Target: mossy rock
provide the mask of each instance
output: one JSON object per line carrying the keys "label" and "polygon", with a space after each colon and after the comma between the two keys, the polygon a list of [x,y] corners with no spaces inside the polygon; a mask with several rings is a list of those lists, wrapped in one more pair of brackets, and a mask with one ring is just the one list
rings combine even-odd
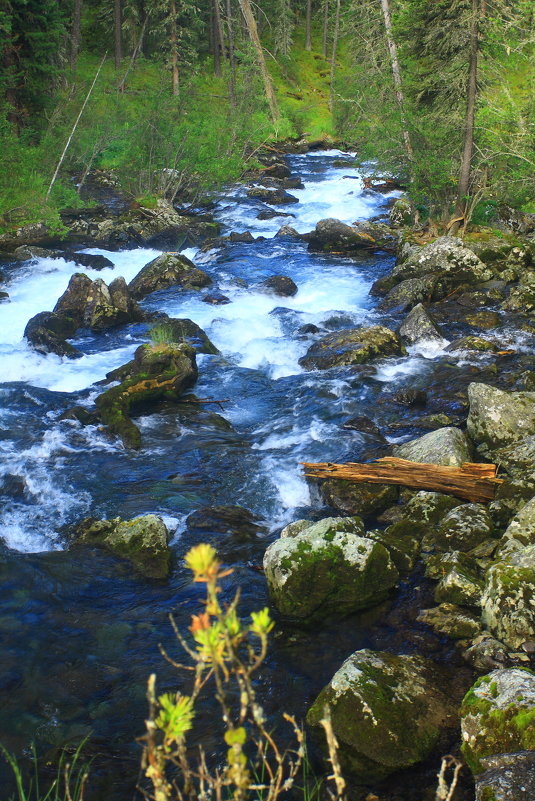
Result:
{"label": "mossy rock", "polygon": [[492,449],[506,446],[535,434],[535,393],[529,392],[508,392],[480,383],[471,383],[468,388],[468,396],[470,408],[467,424],[468,433],[473,440],[480,445],[484,445]]}
{"label": "mossy rock", "polygon": [[517,751],[535,751],[535,675],[529,670],[518,668],[506,668],[496,670],[478,679],[463,700],[461,710],[462,751],[466,761],[474,774],[480,773],[484,769],[481,760],[489,756]]}
{"label": "mossy rock", "polygon": [[482,601],[482,620],[488,630],[496,637],[513,650],[518,650],[524,642],[535,639],[535,544],[508,554],[506,558],[494,564],[487,570]]}
{"label": "mossy rock", "polygon": [[472,455],[471,446],[465,435],[460,429],[453,427],[447,427],[432,431],[416,439],[393,448],[393,454],[397,457],[417,462],[460,467],[463,463],[471,461]]}
{"label": "mossy rock", "polygon": [[474,336],[466,336],[452,342],[446,349],[446,351],[464,351],[487,352],[496,353],[500,348],[495,343],[480,337]]}
{"label": "mossy rock", "polygon": [[422,543],[424,549],[434,549],[441,552],[457,551],[468,552],[479,544],[492,536],[494,532],[494,525],[491,517],[486,507],[481,504],[463,504],[450,511],[442,520],[439,525],[428,533]]}
{"label": "mossy rock", "polygon": [[533,801],[535,797],[535,751],[524,751],[512,753],[495,755],[481,759],[484,772],[477,775],[476,780],[476,801]]}
{"label": "mossy rock", "polygon": [[339,756],[343,773],[362,782],[378,781],[398,770],[409,767],[425,759],[435,746],[445,725],[451,725],[452,702],[439,686],[434,665],[421,657],[375,652],[365,649],[352,654],[343,664],[317,698],[307,713],[306,723],[324,744],[320,725],[325,705],[329,707],[334,731],[339,744]]}
{"label": "mossy rock", "polygon": [[396,534],[398,524],[394,524],[383,531],[379,530],[366,531],[366,537],[382,544],[387,549],[394,564],[400,573],[406,574],[412,572],[419,554],[420,543],[418,538],[410,534],[404,535],[400,535]]}
{"label": "mossy rock", "polygon": [[449,512],[461,505],[464,502],[454,497],[440,493],[424,491],[419,491],[410,499],[405,508],[404,517],[407,521],[415,523],[424,523],[433,525],[437,523]]}
{"label": "mossy rock", "polygon": [[213,282],[209,276],[186,257],[180,254],[164,253],[144,266],[128,286],[132,297],[139,299],[144,297],[149,293],[174,286],[178,286],[184,289],[199,289],[209,285]]}
{"label": "mossy rock", "polygon": [[362,536],[363,526],[359,518],[327,519],[311,524],[293,536],[283,536],[268,547],[264,557],[264,567],[271,600],[281,616],[290,621],[308,625],[334,616],[339,617],[374,605],[385,599],[398,580],[398,572],[384,546]]}
{"label": "mossy rock", "polygon": [[482,627],[479,618],[470,611],[452,603],[442,603],[436,607],[421,610],[417,619],[433,628],[435,632],[446,635],[451,639],[466,639],[476,637],[480,632]]}
{"label": "mossy rock", "polygon": [[347,514],[368,516],[374,514],[378,514],[393,504],[397,500],[399,492],[398,487],[386,485],[363,483],[357,483],[340,479],[327,479],[322,481],[319,486],[320,494],[324,502],[339,511]]}
{"label": "mossy rock", "polygon": [[201,327],[191,320],[187,318],[164,318],[161,322],[157,322],[153,328],[149,333],[155,341],[161,340],[165,344],[178,344],[184,342],[194,347],[197,352],[212,355],[218,355],[220,352],[212,342],[206,333]]}
{"label": "mossy rock", "polygon": [[171,552],[168,546],[169,533],[161,518],[155,515],[147,515],[125,521],[118,518],[99,521],[88,517],[78,525],[75,534],[78,544],[86,544],[103,548],[131,562],[139,573],[150,578],[166,578],[170,572],[171,560]]}
{"label": "mossy rock", "polygon": [[512,519],[503,536],[500,542],[498,550],[498,555],[501,560],[509,554],[530,545],[535,545],[535,496],[523,506]]}
{"label": "mossy rock", "polygon": [[300,365],[308,369],[326,369],[343,366],[361,365],[382,357],[403,355],[405,350],[398,335],[393,331],[383,326],[371,326],[344,330],[333,333],[317,341],[310,347],[305,356],[299,360]]}
{"label": "mossy rock", "polygon": [[476,561],[465,553],[456,551],[451,553],[432,556],[426,563],[426,575],[439,581],[434,593],[436,603],[450,603],[458,605],[473,606],[480,606],[484,583],[480,575]]}

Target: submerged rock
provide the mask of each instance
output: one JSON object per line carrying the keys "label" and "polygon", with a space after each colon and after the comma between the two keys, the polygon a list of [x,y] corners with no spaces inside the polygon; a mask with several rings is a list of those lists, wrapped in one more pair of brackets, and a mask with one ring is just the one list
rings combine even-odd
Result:
{"label": "submerged rock", "polygon": [[535,751],[535,675],[530,671],[516,668],[494,670],[489,674],[478,679],[466,695],[461,707],[462,752],[468,764],[474,774],[481,773],[484,768],[481,760],[490,756],[527,750]]}
{"label": "submerged rock", "polygon": [[129,560],[140,573],[150,578],[166,578],[170,572],[171,560],[171,552],[168,545],[170,535],[161,518],[155,515],[146,515],[125,521],[117,517],[111,520],[96,520],[88,517],[75,528],[76,543],[91,545],[104,548],[121,557]]}
{"label": "submerged rock", "polygon": [[498,639],[502,641],[513,650],[520,648],[525,642],[535,639],[535,545],[531,545],[507,555],[504,559],[494,564],[487,570],[482,601],[482,620],[488,630]]}
{"label": "submerged rock", "polygon": [[191,513],[186,520],[187,530],[198,532],[206,532],[231,535],[245,541],[255,539],[258,534],[265,531],[265,527],[259,522],[257,517],[249,510],[239,506],[221,505],[222,506],[203,507]]}
{"label": "submerged rock", "polygon": [[164,253],[143,267],[142,269],[130,283],[128,286],[133,298],[140,299],[150,293],[173,286],[177,286],[183,289],[200,289],[211,284],[212,280],[204,271],[198,268],[186,257],[180,254]]}
{"label": "submerged rock", "polygon": [[432,431],[419,438],[393,448],[393,452],[396,457],[418,462],[460,467],[463,463],[471,461],[471,447],[465,435],[460,429],[453,427],[447,427]]}
{"label": "submerged rock", "polygon": [[296,295],[298,291],[298,287],[292,279],[284,275],[274,275],[262,282],[261,287],[274,294],[283,297],[290,297]]}
{"label": "submerged rock", "polygon": [[137,449],[141,446],[141,436],[139,430],[130,418],[130,411],[137,406],[154,402],[166,398],[176,400],[184,390],[192,387],[196,380],[198,374],[195,357],[195,350],[187,344],[168,344],[166,345],[142,345],[137,349],[133,360],[107,376],[111,380],[121,380],[120,385],[107,390],[96,399],[96,406],[103,423],[107,426],[110,432],[119,435],[126,446]]}
{"label": "submerged rock", "polygon": [[374,326],[367,328],[354,328],[335,332],[317,341],[310,347],[305,356],[299,360],[300,365],[308,369],[328,369],[332,367],[358,365],[366,363],[378,358],[389,356],[401,356],[405,352],[398,335],[390,329],[383,326]]}
{"label": "submerged rock", "polygon": [[397,655],[364,649],[353,654],[347,659],[319,695],[307,714],[307,724],[319,734],[325,705],[329,706],[334,732],[339,744],[339,756],[343,773],[365,782],[381,780],[395,771],[414,765],[427,757],[437,743],[444,726],[452,724],[452,703],[439,685],[435,665],[418,656]]}
{"label": "submerged rock", "polygon": [[467,424],[468,433],[477,444],[486,446],[492,449],[511,444],[528,436],[535,434],[535,393],[527,392],[508,392],[480,383],[471,383],[468,388],[468,394],[470,409]]}
{"label": "submerged rock", "polygon": [[264,567],[271,601],[282,616],[291,621],[309,624],[333,616],[339,617],[375,605],[386,598],[390,589],[397,584],[398,572],[384,546],[363,536],[363,524],[359,518],[327,518],[316,523],[309,523],[295,535],[295,523],[290,537],[284,534],[265,550]]}

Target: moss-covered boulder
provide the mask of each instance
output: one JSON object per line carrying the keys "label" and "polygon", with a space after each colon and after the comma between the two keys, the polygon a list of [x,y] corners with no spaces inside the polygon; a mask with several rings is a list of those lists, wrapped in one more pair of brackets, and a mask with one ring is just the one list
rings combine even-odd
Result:
{"label": "moss-covered boulder", "polygon": [[470,444],[465,435],[460,429],[453,427],[447,427],[432,431],[423,436],[393,448],[393,453],[397,457],[417,462],[451,466],[460,466],[464,463],[471,461],[472,452]]}
{"label": "moss-covered boulder", "polygon": [[461,239],[449,236],[444,236],[417,250],[413,250],[408,259],[394,268],[392,274],[398,281],[434,274],[444,286],[444,290],[464,284],[474,284],[490,280],[494,274],[472,251],[465,247]]}
{"label": "moss-covered boulder", "polygon": [[326,479],[319,482],[319,492],[324,503],[339,511],[347,514],[368,516],[374,514],[378,514],[393,504],[397,499],[399,492],[399,488],[395,486],[353,482],[340,479]]}
{"label": "moss-covered boulder", "polygon": [[366,532],[366,537],[382,544],[387,549],[394,564],[400,573],[410,573],[413,569],[419,554],[420,544],[419,539],[411,534],[397,533],[398,526],[394,524],[385,530],[381,530],[377,529]]}
{"label": "moss-covered boulder", "polygon": [[517,650],[525,642],[535,639],[535,544],[514,552],[491,566],[486,573],[484,592],[482,598],[482,619],[487,629],[495,636],[513,650]]}
{"label": "moss-covered boulder", "polygon": [[479,760],[484,771],[476,776],[476,796],[475,801],[533,801],[535,797],[535,751],[524,751],[513,753],[494,755]]}
{"label": "moss-covered boulder", "polygon": [[480,760],[491,755],[527,750],[535,751],[535,676],[531,671],[517,668],[497,669],[478,679],[463,700],[461,710],[462,752],[474,775],[480,773],[483,768]]}
{"label": "moss-covered boulder", "polygon": [[395,201],[390,210],[389,215],[389,222],[391,226],[396,227],[411,226],[414,221],[414,209],[410,201],[407,197],[398,197]]}
{"label": "moss-covered boulder", "polygon": [[139,573],[151,578],[166,578],[170,572],[171,562],[171,553],[168,543],[171,536],[161,518],[155,515],[145,515],[133,519],[124,521],[117,517],[111,520],[96,520],[88,517],[76,527],[75,535],[77,544],[84,544],[100,547],[130,561]]}
{"label": "moss-covered boulder", "polygon": [[300,360],[299,364],[307,369],[328,369],[333,367],[357,365],[364,364],[382,357],[403,355],[405,351],[397,334],[393,331],[383,326],[371,326],[344,330],[332,333],[314,343]]}
{"label": "moss-covered boulder", "polygon": [[418,615],[418,620],[430,626],[435,632],[445,635],[451,639],[468,639],[478,635],[481,630],[481,624],[478,616],[466,609],[453,603],[441,603],[437,607],[421,610]]}
{"label": "moss-covered boulder", "polygon": [[484,585],[476,561],[465,553],[457,551],[446,554],[436,554],[429,559],[426,564],[426,575],[439,581],[435,589],[434,597],[437,603],[450,603],[458,605],[479,606]]}
{"label": "moss-covered boulder", "polygon": [[153,292],[175,286],[188,290],[200,289],[211,284],[212,280],[204,271],[198,268],[184,255],[172,253],[164,253],[145,265],[128,286],[133,298],[140,299]]}
{"label": "moss-covered boulder", "polygon": [[[418,304],[430,301],[434,296],[437,280],[436,276],[424,276],[420,278],[405,279],[396,285],[394,279],[389,279],[387,293],[379,308],[384,311],[394,310],[405,311],[410,309]],[[378,286],[374,290],[378,293]]]}
{"label": "moss-covered boulder", "polygon": [[422,303],[418,303],[409,313],[401,325],[399,331],[402,341],[410,345],[423,340],[445,344],[446,341],[436,323]]}
{"label": "moss-covered boulder", "polygon": [[363,250],[377,250],[385,246],[385,232],[388,239],[388,245],[392,244],[392,233],[384,230],[369,230],[369,226],[348,225],[335,218],[329,218],[318,221],[314,230],[303,237],[309,242],[309,249],[317,251],[355,252]]}
{"label": "moss-covered boulder", "polygon": [[120,277],[116,279],[107,286],[102,279],[91,280],[88,276],[82,273],[76,273],[70,279],[67,289],[58,300],[53,310],[56,314],[72,318],[76,324],[76,328],[85,327],[97,332],[109,328],[131,322],[141,321],[143,317],[141,310],[129,292],[124,278]]}
{"label": "moss-covered boulder", "polygon": [[247,196],[252,198],[259,199],[271,205],[286,205],[300,202],[298,198],[281,188],[272,190],[266,188],[254,187],[247,191]]}
{"label": "moss-covered boulder", "polygon": [[184,390],[193,387],[198,375],[194,349],[186,344],[143,345],[138,348],[132,361],[107,375],[108,380],[120,380],[120,385],[107,390],[96,399],[96,407],[102,421],[111,432],[120,436],[126,446],[136,449],[141,446],[141,436],[139,430],[130,418],[130,412],[137,407],[150,405],[163,399],[176,400]]}
{"label": "moss-covered boulder", "polygon": [[422,542],[424,549],[446,552],[456,551],[467,552],[494,535],[494,525],[487,508],[481,504],[464,504],[455,508],[446,514],[438,525],[429,531]]}
{"label": "moss-covered boulder", "polygon": [[220,353],[206,333],[198,324],[187,318],[172,318],[164,317],[153,326],[149,333],[155,343],[161,342],[167,344],[178,343],[186,343],[195,348],[198,353],[216,355]]}
{"label": "moss-covered boulder", "polygon": [[375,605],[386,598],[390,589],[397,584],[398,572],[384,546],[363,536],[363,524],[359,518],[327,518],[311,524],[293,536],[282,536],[267,548],[264,558],[264,567],[271,601],[282,616],[290,621],[308,624],[334,616],[338,617]]}
{"label": "moss-covered boulder", "polygon": [[468,388],[468,397],[470,405],[467,427],[470,437],[479,445],[484,445],[491,449],[505,446],[535,434],[535,392],[508,392],[480,383],[471,383]]}
{"label": "moss-covered boulder", "polygon": [[460,506],[464,502],[454,497],[440,493],[424,491],[419,491],[409,500],[404,509],[404,518],[411,523],[437,524],[447,513]]}
{"label": "moss-covered boulder", "polygon": [[530,545],[535,545],[535,498],[532,498],[518,511],[509,524],[499,544],[498,553],[501,559],[512,553]]}
{"label": "moss-covered boulder", "polygon": [[496,352],[500,349],[497,344],[481,337],[473,336],[465,336],[452,342],[446,349],[448,351],[471,351],[484,353],[485,352],[489,353]]}
{"label": "moss-covered boulder", "polygon": [[364,782],[380,780],[397,770],[411,766],[426,758],[435,746],[445,725],[451,725],[452,704],[440,687],[434,665],[421,657],[391,654],[364,649],[353,654],[346,660],[317,698],[307,713],[307,725],[320,736],[320,723],[326,705],[330,711],[333,728],[339,744],[339,756],[343,773]]}

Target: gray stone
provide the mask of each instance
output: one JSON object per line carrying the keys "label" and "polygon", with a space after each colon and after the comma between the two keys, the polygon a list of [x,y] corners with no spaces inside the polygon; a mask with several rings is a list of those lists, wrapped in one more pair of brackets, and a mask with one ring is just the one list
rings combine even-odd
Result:
{"label": "gray stone", "polygon": [[299,360],[299,364],[307,369],[327,369],[340,366],[348,366],[364,364],[379,358],[389,356],[401,356],[405,352],[398,335],[390,329],[383,326],[374,326],[349,329],[335,332],[313,343],[304,357]]}
{"label": "gray stone", "polygon": [[435,322],[422,303],[415,305],[400,326],[399,333],[403,341],[407,344],[413,344],[422,340],[445,343],[446,341]]}
{"label": "gray stone", "polygon": [[485,445],[492,449],[511,444],[528,436],[535,434],[535,393],[529,392],[508,392],[480,383],[471,383],[468,388],[468,394],[470,409],[467,424],[468,433],[475,442],[480,445]]}
{"label": "gray stone", "polygon": [[535,751],[523,751],[512,753],[495,755],[479,760],[485,771],[476,777],[476,801],[533,801],[535,797]]}
{"label": "gray stone", "polygon": [[172,253],[163,253],[143,267],[142,269],[130,283],[128,287],[133,297],[139,299],[152,292],[168,288],[172,286],[177,286],[183,289],[200,289],[211,284],[212,280],[204,271],[198,268],[185,256]]}
{"label": "gray stone", "polygon": [[423,544],[425,548],[433,547],[440,552],[457,551],[465,552],[469,551],[493,535],[494,525],[487,508],[481,504],[463,504],[450,511],[441,521],[437,528],[429,532],[424,538]]}
{"label": "gray stone", "polygon": [[482,601],[482,620],[488,630],[497,638],[513,650],[518,650],[525,641],[532,640],[535,636],[535,544],[509,554],[506,558],[492,565],[486,573],[485,585]]}
{"label": "gray stone", "polygon": [[471,447],[465,435],[460,429],[453,427],[446,427],[429,433],[419,438],[393,448],[393,453],[397,457],[417,462],[451,466],[461,466],[464,462],[471,462]]}
{"label": "gray stone", "polygon": [[421,610],[417,619],[433,628],[437,632],[445,635],[452,639],[467,639],[478,635],[481,630],[481,625],[479,618],[466,609],[451,603],[442,603],[437,607]]}

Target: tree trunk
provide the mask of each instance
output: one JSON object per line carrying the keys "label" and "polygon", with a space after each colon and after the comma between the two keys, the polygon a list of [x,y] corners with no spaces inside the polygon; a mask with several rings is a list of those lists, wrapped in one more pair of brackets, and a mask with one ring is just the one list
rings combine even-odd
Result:
{"label": "tree trunk", "polygon": [[389,52],[397,102],[400,110],[401,121],[403,130],[403,137],[405,149],[407,156],[410,161],[413,159],[413,151],[408,130],[406,125],[404,109],[404,98],[401,79],[401,73],[397,53],[396,43],[393,37],[389,0],[381,0],[383,14],[387,41]]}
{"label": "tree trunk", "polygon": [[337,0],[336,4],[335,21],[332,48],[330,75],[330,98],[329,107],[332,113],[334,105],[334,86],[335,64],[339,33],[340,19],[340,0]]}
{"label": "tree trunk", "polygon": [[176,8],[176,4],[175,0],[170,0],[170,31],[171,53],[172,85],[172,92],[173,96],[178,96],[179,92],[179,81],[178,58],[177,35]]}
{"label": "tree trunk", "polygon": [[121,21],[122,23],[121,14],[121,0],[114,0],[114,45],[115,67],[116,70],[120,69],[122,57],[122,38]]}
{"label": "tree trunk", "polygon": [[219,4],[219,0],[213,0],[212,6],[213,6],[212,20],[213,26],[213,45],[214,67],[214,72],[217,77],[221,77],[222,72],[221,67],[221,54],[224,53],[224,45],[221,22]]}
{"label": "tree trunk", "polygon": [[466,202],[469,192],[470,176],[474,145],[474,132],[475,112],[477,93],[478,40],[479,31],[478,18],[478,0],[472,0],[472,13],[470,29],[470,43],[469,66],[467,86],[467,101],[464,132],[464,144],[454,217],[450,229],[451,235],[455,235],[458,231],[462,222],[466,223]]}
{"label": "tree trunk", "polygon": [[249,35],[255,49],[264,84],[265,92],[269,106],[273,123],[277,123],[280,119],[280,115],[270,75],[266,63],[262,46],[258,34],[256,22],[251,7],[250,0],[239,0],[240,5],[246,24]]}
{"label": "tree trunk", "polygon": [[77,59],[80,46],[81,24],[81,14],[82,0],[74,0],[71,34],[71,51],[70,64],[72,72],[74,73],[76,69]]}
{"label": "tree trunk", "polygon": [[324,15],[323,26],[322,49],[323,58],[327,58],[328,42],[328,34],[329,12],[329,0],[324,0]]}
{"label": "tree trunk", "polygon": [[312,6],[312,0],[307,0],[306,7],[306,29],[305,46],[305,50],[310,51],[312,50],[311,35],[311,28]]}
{"label": "tree trunk", "polygon": [[231,103],[235,106],[236,84],[236,69],[234,51],[234,40],[232,20],[232,15],[231,0],[226,0],[226,18],[228,47],[228,55],[230,66],[230,79],[229,86]]}

